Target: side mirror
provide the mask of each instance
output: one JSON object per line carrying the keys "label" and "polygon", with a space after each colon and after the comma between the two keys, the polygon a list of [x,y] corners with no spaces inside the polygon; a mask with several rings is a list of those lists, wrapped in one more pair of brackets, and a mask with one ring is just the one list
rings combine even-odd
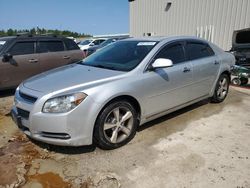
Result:
{"label": "side mirror", "polygon": [[2,60],[3,62],[7,62],[11,59],[12,59],[13,56],[9,53],[7,53],[3,55],[3,59]]}
{"label": "side mirror", "polygon": [[95,44],[94,43],[90,43],[89,46],[94,46]]}
{"label": "side mirror", "polygon": [[172,60],[168,59],[161,58],[157,59],[156,59],[152,65],[152,69],[162,68],[171,67],[173,66],[173,64]]}

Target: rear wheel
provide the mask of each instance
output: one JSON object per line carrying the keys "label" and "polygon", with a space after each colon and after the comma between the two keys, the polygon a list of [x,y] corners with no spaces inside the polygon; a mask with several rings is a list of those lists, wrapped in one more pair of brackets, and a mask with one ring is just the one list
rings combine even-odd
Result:
{"label": "rear wheel", "polygon": [[240,77],[241,85],[246,85],[248,82],[248,78],[246,78],[242,77],[241,79]]}
{"label": "rear wheel", "polygon": [[228,75],[224,74],[222,74],[219,78],[217,82],[213,97],[211,99],[212,102],[218,103],[223,102],[226,97],[228,93],[229,87],[229,79]]}
{"label": "rear wheel", "polygon": [[134,108],[129,102],[125,101],[118,101],[112,103],[105,107],[98,117],[96,123],[94,130],[94,140],[95,142],[100,148],[105,149],[114,149],[122,146],[129,142],[134,136],[135,136],[138,122],[137,119],[137,113]]}

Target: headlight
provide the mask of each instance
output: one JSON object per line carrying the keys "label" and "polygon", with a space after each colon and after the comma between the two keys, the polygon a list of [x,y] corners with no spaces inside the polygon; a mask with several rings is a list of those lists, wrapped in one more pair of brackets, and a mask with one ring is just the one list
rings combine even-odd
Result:
{"label": "headlight", "polygon": [[46,101],[43,107],[42,112],[47,113],[64,113],[69,111],[73,109],[81,103],[87,96],[86,94],[82,93],[76,93],[74,94],[61,96],[50,99]]}

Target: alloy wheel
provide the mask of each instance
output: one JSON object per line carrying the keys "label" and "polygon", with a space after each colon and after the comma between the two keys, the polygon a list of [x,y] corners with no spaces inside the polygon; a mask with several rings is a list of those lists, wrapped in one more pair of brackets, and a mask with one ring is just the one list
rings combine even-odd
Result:
{"label": "alloy wheel", "polygon": [[228,90],[228,82],[226,78],[224,76],[219,82],[219,86],[217,91],[217,95],[219,99],[224,99],[226,97]]}
{"label": "alloy wheel", "polygon": [[104,122],[103,131],[104,131],[104,135],[110,142],[115,144],[124,141],[131,133],[131,131],[133,127],[134,120],[132,112],[126,107],[118,107],[114,109],[107,115],[107,116]]}

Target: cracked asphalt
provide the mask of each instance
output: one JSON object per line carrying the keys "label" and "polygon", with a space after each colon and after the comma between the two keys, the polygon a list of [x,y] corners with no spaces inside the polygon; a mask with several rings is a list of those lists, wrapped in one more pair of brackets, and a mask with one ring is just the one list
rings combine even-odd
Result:
{"label": "cracked asphalt", "polygon": [[25,135],[16,128],[9,115],[10,109],[13,102],[13,92],[11,91],[1,93],[0,100],[0,187],[46,188],[69,187],[84,188],[91,187],[105,187],[109,188],[124,187],[128,188],[177,187],[193,187],[250,188],[250,94],[250,90],[235,87],[231,87],[227,98],[222,104],[212,104],[205,100],[193,105],[148,123],[139,128],[136,137],[124,147],[110,151],[101,150],[93,146],[76,147],[78,148],[52,146],[28,139]]}

